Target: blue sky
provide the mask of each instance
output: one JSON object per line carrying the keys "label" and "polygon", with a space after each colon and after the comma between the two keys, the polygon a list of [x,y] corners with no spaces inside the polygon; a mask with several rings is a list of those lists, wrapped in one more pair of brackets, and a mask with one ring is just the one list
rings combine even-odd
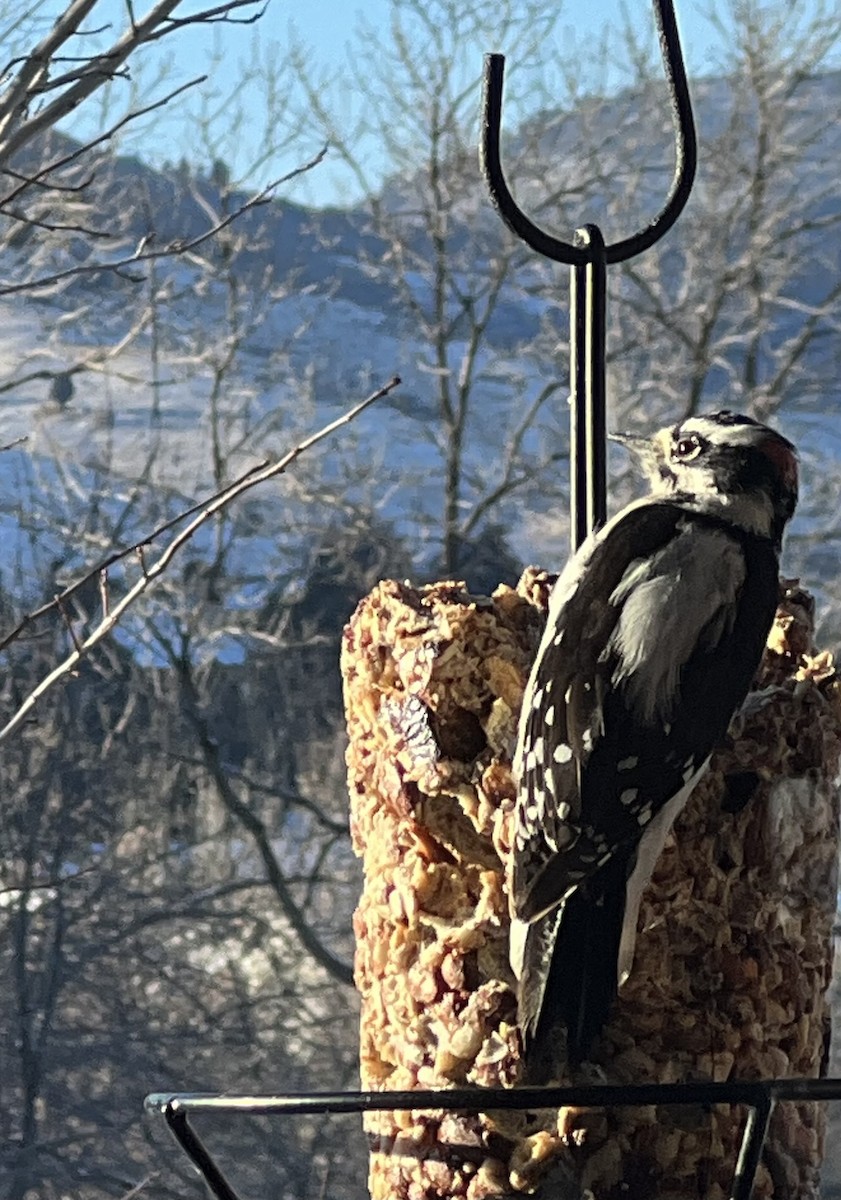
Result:
{"label": "blue sky", "polygon": [[[343,76],[348,82],[343,102],[349,112],[353,105],[354,73],[347,63],[347,47],[361,12],[370,23],[388,26],[389,0],[365,0],[364,4],[343,0],[312,0],[303,6],[283,0],[271,0],[264,18],[254,27],[225,25],[185,32],[165,42],[171,49],[149,48],[133,70],[139,95],[159,95],[197,74],[209,73],[208,83],[165,113],[132,126],[121,147],[156,163],[186,157],[199,164],[212,158],[213,148],[199,133],[202,113],[214,113],[215,154],[231,164],[235,176],[255,188],[300,163],[301,149],[272,145],[280,122],[266,124],[266,75],[272,75],[277,99],[297,99],[285,60],[293,27],[308,48],[313,68],[334,78],[341,93]],[[569,0],[562,6],[557,43],[546,43],[546,58],[579,45],[584,53],[588,38],[597,39],[606,30],[616,45],[613,83],[621,84],[625,55],[619,32],[624,9],[656,46],[652,6],[649,0]],[[698,10],[697,0],[677,0],[676,9],[690,75],[712,71],[720,36]],[[284,194],[303,202],[323,205],[355,200],[352,186],[329,161]],[[94,103],[63,127],[81,136],[101,127],[101,108]],[[98,18],[111,15],[120,24],[125,0],[103,0],[96,10]],[[477,74],[485,51],[506,49],[504,45],[484,44],[465,47],[468,63],[475,56]],[[115,105],[125,104],[126,84],[116,84],[123,94]],[[257,70],[263,80],[242,81]],[[357,68],[366,66],[357,53]],[[188,0],[193,8],[205,6]],[[373,54],[370,69],[377,68]]]}

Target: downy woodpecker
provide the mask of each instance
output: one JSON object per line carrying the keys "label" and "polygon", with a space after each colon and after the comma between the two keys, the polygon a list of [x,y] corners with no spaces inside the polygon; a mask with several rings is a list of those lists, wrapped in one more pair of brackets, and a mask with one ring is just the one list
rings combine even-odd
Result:
{"label": "downy woodpecker", "polygon": [[648,439],[620,437],[639,457],[651,484],[651,495],[631,504],[587,540],[566,566],[551,595],[547,624],[525,693],[514,763],[518,786],[513,854],[509,880],[512,917],[511,960],[518,983],[518,1006],[528,1082],[540,1083],[557,1071],[564,1030],[568,1063],[580,1063],[605,1022],[619,985],[631,971],[640,898],[673,823],[746,695],[761,658],[778,600],[778,559],[784,529],[796,506],[798,477],[796,450],[782,435],[747,417],[723,411],[689,419]]}

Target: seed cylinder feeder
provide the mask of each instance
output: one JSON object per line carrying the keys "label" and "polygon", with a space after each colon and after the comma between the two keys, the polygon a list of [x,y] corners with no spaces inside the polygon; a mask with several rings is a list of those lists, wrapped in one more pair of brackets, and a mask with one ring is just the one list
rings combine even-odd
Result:
{"label": "seed cylinder feeder", "polygon": [[[348,762],[353,844],[364,865],[364,888],[355,916],[356,980],[361,996],[360,1068],[362,1089],[396,1091],[517,1085],[520,1070],[514,983],[508,964],[508,911],[505,882],[514,800],[510,755],[522,694],[545,615],[550,576],[530,570],[515,590],[500,587],[491,598],[475,598],[454,582],[419,588],[386,581],[361,603],[346,631],[342,659],[349,739]],[[558,1069],[558,1082],[668,1083],[820,1076],[827,1044],[838,843],[837,775],[841,745],[841,697],[832,659],[812,645],[812,601],[796,584],[787,583],[754,688],[669,838],[641,905],[634,967],[590,1059],[578,1075]],[[554,1197],[636,1198],[730,1196],[746,1112],[738,1105],[538,1111],[520,1115],[435,1110],[369,1113],[364,1119],[371,1149],[370,1191],[375,1200],[497,1196],[533,1192]],[[819,1104],[779,1104],[772,1114],[753,1194],[756,1198],[816,1196],[826,1117]]]}

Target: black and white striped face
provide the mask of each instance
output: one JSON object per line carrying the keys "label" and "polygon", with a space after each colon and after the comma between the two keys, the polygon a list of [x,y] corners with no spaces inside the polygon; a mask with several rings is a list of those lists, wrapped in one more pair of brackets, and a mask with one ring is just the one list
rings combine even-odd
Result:
{"label": "black and white striped face", "polygon": [[659,431],[649,440],[621,437],[617,438],[638,454],[655,494],[680,495],[704,511],[712,512],[746,529],[780,543],[786,522],[791,518],[797,501],[798,487],[797,453],[793,445],[774,430],[750,418],[724,410],[716,413],[689,418],[676,426]]}

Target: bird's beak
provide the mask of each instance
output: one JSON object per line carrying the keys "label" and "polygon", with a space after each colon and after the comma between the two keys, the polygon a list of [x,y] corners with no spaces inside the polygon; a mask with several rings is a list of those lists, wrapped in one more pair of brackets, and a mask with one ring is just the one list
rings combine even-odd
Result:
{"label": "bird's beak", "polygon": [[621,445],[631,452],[644,469],[650,469],[659,458],[658,446],[648,437],[625,433],[612,433],[608,435],[609,439]]}
{"label": "bird's beak", "polygon": [[612,433],[608,435],[609,439],[618,443],[630,451],[636,460],[637,464],[643,475],[656,482],[661,476],[663,467],[666,457],[667,447],[661,437],[668,431],[663,431],[653,438],[634,434],[620,433]]}
{"label": "bird's beak", "polygon": [[636,453],[642,453],[651,448],[649,439],[638,435],[623,433],[608,433],[608,439],[622,445]]}

